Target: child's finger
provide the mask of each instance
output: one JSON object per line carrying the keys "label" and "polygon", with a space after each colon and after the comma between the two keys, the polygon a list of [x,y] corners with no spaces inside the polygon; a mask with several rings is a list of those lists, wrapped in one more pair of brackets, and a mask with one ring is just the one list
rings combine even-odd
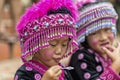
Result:
{"label": "child's finger", "polygon": [[54,66],[50,69],[53,69],[51,70],[55,72],[53,73],[56,73],[61,70],[61,68],[58,64],[57,66]]}
{"label": "child's finger", "polygon": [[110,50],[109,51],[106,47],[102,47],[102,48],[107,55],[111,58],[112,58],[112,54]]}
{"label": "child's finger", "polygon": [[62,70],[60,70],[55,74],[57,77],[61,77],[60,76],[62,72]]}
{"label": "child's finger", "polygon": [[112,51],[116,49],[114,46],[108,45],[107,44],[106,48]]}
{"label": "child's finger", "polygon": [[56,78],[59,78],[62,72],[61,67],[58,65],[54,66],[52,68],[53,75],[55,80],[59,80]]}
{"label": "child's finger", "polygon": [[120,52],[120,43],[117,43],[116,49]]}
{"label": "child's finger", "polygon": [[118,43],[117,48],[119,51],[120,53],[120,43]]}
{"label": "child's finger", "polygon": [[117,48],[119,48],[120,50],[120,43],[118,43]]}

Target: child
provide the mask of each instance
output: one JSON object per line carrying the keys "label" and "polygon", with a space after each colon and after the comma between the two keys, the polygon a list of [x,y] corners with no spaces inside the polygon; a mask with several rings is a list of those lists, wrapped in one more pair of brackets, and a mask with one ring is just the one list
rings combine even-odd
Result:
{"label": "child", "polygon": [[71,67],[67,67],[61,66],[63,65],[58,62],[63,58],[66,57],[72,53],[75,52],[78,46],[76,42],[75,43],[76,30],[74,26],[75,22],[76,12],[75,14],[75,9],[73,5],[71,0],[55,0],[57,1],[51,0],[41,0],[41,2],[40,2],[28,9],[21,19],[17,26],[17,31],[19,35],[20,43],[21,43],[22,55],[21,57],[24,63],[17,71],[15,75],[14,80],[72,80],[72,78],[69,73],[67,69],[72,69]]}
{"label": "child", "polygon": [[77,23],[78,27],[77,34],[78,38],[78,42],[80,46],[81,46],[79,50],[75,52],[76,53],[72,55],[70,63],[70,66],[72,66],[75,68],[71,72],[72,75],[75,80],[120,80],[119,71],[120,73],[120,44],[118,44],[115,46],[113,46],[114,40],[115,42],[116,30],[116,23],[118,16],[113,7],[111,3],[107,2],[89,2],[91,0],[85,0],[88,1],[85,5],[82,5],[83,2],[79,3],[78,6],[82,6],[79,9],[79,19]]}

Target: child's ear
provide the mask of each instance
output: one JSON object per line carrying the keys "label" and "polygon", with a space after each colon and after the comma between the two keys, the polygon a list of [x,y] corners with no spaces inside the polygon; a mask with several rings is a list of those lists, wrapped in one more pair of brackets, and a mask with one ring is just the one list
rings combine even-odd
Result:
{"label": "child's ear", "polygon": [[117,37],[116,37],[113,43],[113,46],[116,47],[118,46],[120,39]]}

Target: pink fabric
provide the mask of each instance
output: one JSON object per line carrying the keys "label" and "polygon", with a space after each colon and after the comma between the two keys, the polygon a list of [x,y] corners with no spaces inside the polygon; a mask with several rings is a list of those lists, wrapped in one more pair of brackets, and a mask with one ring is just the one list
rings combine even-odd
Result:
{"label": "pink fabric", "polygon": [[[17,25],[16,29],[18,33],[19,38],[21,46],[22,57],[20,57],[24,60],[22,61],[26,61],[30,60],[27,58],[30,56],[39,50],[39,49],[48,47],[49,45],[49,41],[54,39],[56,38],[60,38],[66,36],[68,36],[71,40],[72,41],[76,40],[76,31],[75,27],[74,27],[77,14],[76,15],[76,10],[75,6],[72,2],[72,0],[40,0],[40,2],[39,2],[26,10],[25,14],[22,16],[18,24]],[[68,49],[69,52],[65,54],[65,58],[68,54],[74,53],[72,52],[75,51],[78,46],[77,44],[72,42],[71,41],[70,50]],[[52,14],[48,15],[49,12],[51,11],[55,12],[61,8],[66,8],[68,13],[69,14],[63,14],[59,12],[56,14]],[[73,43],[73,45],[71,44]]]}
{"label": "pink fabric", "polygon": [[100,75],[100,79],[105,80],[120,80],[120,75],[114,72],[114,71],[110,66],[112,62],[110,58],[109,57],[106,59],[99,55],[97,54],[99,53],[94,54],[98,57],[99,57],[99,58],[102,63],[104,70],[102,74]]}
{"label": "pink fabric", "polygon": [[[39,73],[43,75],[48,69],[46,66],[35,61],[31,60],[31,61],[25,63],[25,65],[34,69],[39,72]],[[64,80],[64,71],[62,69],[62,73],[60,77],[59,76],[59,80]],[[61,66],[61,65],[60,64],[60,66]]]}
{"label": "pink fabric", "polygon": [[100,76],[101,79],[104,80],[120,80],[120,76],[113,71],[111,67],[107,67],[106,71],[105,69],[104,71]]}
{"label": "pink fabric", "polygon": [[30,22],[31,22],[36,19],[39,18],[43,17],[43,16],[47,15],[47,11],[51,10],[55,10],[61,7],[62,6],[67,7],[68,11],[69,9],[71,13],[73,18],[76,19],[77,14],[76,13],[75,7],[72,2],[71,0],[55,0],[57,1],[51,0],[41,0],[39,3],[35,4],[33,4],[33,6],[27,9],[26,13],[21,17],[20,21],[17,26],[17,30],[19,34],[21,31],[24,27],[24,26]]}

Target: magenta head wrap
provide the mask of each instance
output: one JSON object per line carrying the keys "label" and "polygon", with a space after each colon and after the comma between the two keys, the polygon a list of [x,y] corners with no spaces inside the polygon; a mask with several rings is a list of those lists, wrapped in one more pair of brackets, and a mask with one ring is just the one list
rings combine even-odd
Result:
{"label": "magenta head wrap", "polygon": [[[18,32],[21,45],[22,51],[22,59],[24,59],[24,60],[31,55],[32,55],[39,50],[39,49],[48,47],[49,45],[48,41],[52,40],[56,38],[60,38],[66,36],[67,36],[71,39],[68,50],[68,54],[67,52],[64,57],[72,53],[77,49],[76,36],[76,31],[74,26],[76,17],[76,11],[74,5],[73,5],[71,0],[40,0],[42,1],[38,3],[33,5],[31,8],[27,9],[26,13],[21,17],[20,21],[17,26],[17,32]],[[58,9],[60,9],[62,8],[67,9],[63,11],[69,10],[64,14],[62,13],[62,9],[59,13]],[[50,12],[58,12],[55,14],[50,14]]]}

